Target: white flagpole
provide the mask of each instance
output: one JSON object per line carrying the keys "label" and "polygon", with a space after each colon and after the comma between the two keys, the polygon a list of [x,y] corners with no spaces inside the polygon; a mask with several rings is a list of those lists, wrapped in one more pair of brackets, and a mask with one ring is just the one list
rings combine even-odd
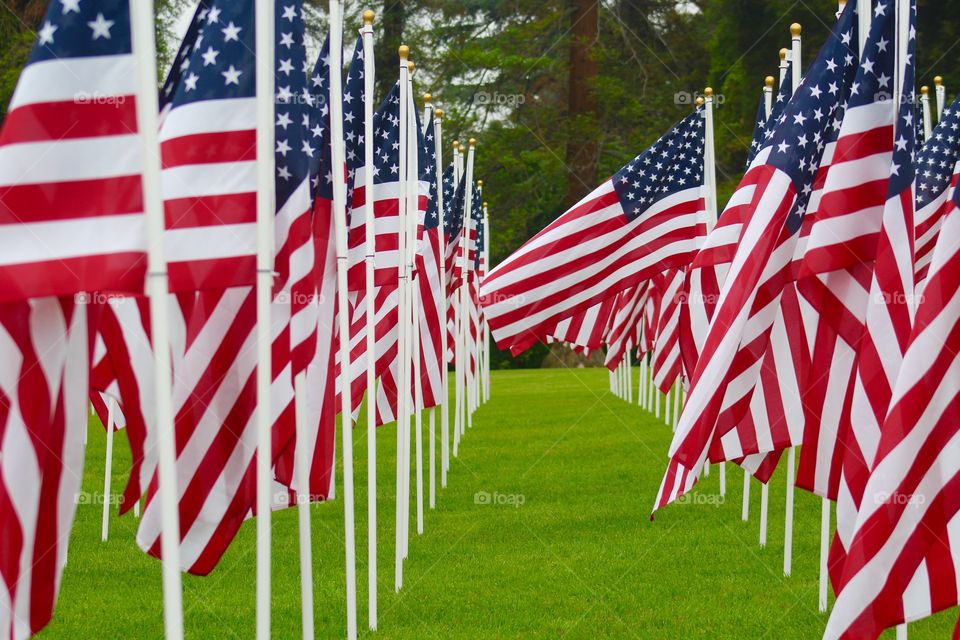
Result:
{"label": "white flagpole", "polygon": [[[788,59],[789,51],[787,48],[782,48],[779,52],[779,64],[778,68],[779,74],[778,86],[782,85],[785,78],[789,63]],[[768,119],[770,115],[770,111],[768,108]]]}
{"label": "white flagpole", "polygon": [[449,424],[449,395],[447,359],[448,341],[447,319],[448,307],[445,259],[446,251],[443,190],[442,135],[442,121],[443,113],[442,109],[436,109],[434,121],[435,132],[436,176],[438,199],[437,205],[438,209],[441,265],[441,289],[439,293],[441,300],[441,372],[442,388],[440,409],[441,435],[441,487],[445,488],[447,484],[447,472],[449,468],[450,441]]}
{"label": "white flagpole", "polygon": [[[491,348],[489,324],[485,315],[482,323],[484,368],[483,369],[485,378],[484,391],[484,402],[490,401],[490,350]],[[484,201],[483,206],[484,243],[483,252],[483,262],[485,271],[489,271],[490,267],[490,251],[489,253],[491,230],[489,220],[488,202]]]}
{"label": "white flagpole", "polygon": [[[760,524],[759,545],[762,549],[766,545],[769,502],[769,488],[768,483],[761,483]],[[766,120],[772,115],[773,104],[774,80],[772,76],[766,76],[763,91]],[[780,50],[780,81],[782,82],[786,69],[786,49]],[[745,499],[744,513],[746,513],[749,507]]]}
{"label": "white flagpole", "polygon": [[[457,458],[459,451],[459,445],[461,433],[463,393],[462,382],[462,362],[463,356],[461,348],[461,326],[462,320],[461,315],[462,307],[460,303],[460,288],[458,287],[454,294],[454,343],[455,405],[453,451],[453,456]],[[453,146],[454,176],[454,188],[457,189],[463,172],[462,159],[462,153],[459,141],[454,141]],[[454,252],[454,271],[458,268],[464,246],[463,234],[464,228],[461,220],[461,229],[458,250]]]}
{"label": "white flagpole", "polygon": [[406,376],[407,360],[406,330],[408,310],[406,297],[408,292],[406,285],[406,227],[407,185],[406,174],[408,135],[408,61],[409,48],[403,44],[398,51],[400,60],[399,69],[399,111],[400,115],[399,132],[400,157],[399,180],[398,281],[398,360],[397,403],[397,487],[395,565],[395,590],[399,592],[402,586],[402,566],[404,555],[403,528],[405,512],[403,503],[404,495],[404,473],[405,433],[409,428],[406,405],[409,394],[409,381]]}
{"label": "white flagpole", "polygon": [[819,577],[819,585],[818,602],[819,612],[823,613],[827,611],[828,601],[828,575],[829,537],[831,522],[831,504],[830,500],[824,498],[822,501],[821,516],[821,538],[820,542]]}
{"label": "white flagpole", "polygon": [[[479,408],[483,395],[483,386],[485,382],[483,370],[483,331],[482,324],[479,317],[480,313],[478,308],[477,313],[477,333],[475,347],[475,373],[473,377],[473,393],[472,395],[473,401],[472,407],[474,412]],[[481,200],[481,226],[482,222],[483,205],[482,202],[484,180],[478,180],[477,183],[479,196]],[[476,249],[478,261],[483,253],[483,248],[479,243],[479,236],[480,230],[478,225],[477,233],[478,239]],[[479,272],[477,272],[478,283],[479,285]]]}
{"label": "white flagpole", "polygon": [[[792,550],[794,503],[794,484],[796,448],[790,447],[787,454],[785,513],[783,572],[785,576],[790,576],[792,571]],[[793,23],[790,28],[792,39],[791,63],[792,67],[792,89],[794,93],[799,89],[801,75],[801,24]]]}
{"label": "white flagpole", "polygon": [[111,493],[112,470],[112,466],[115,414],[116,401],[112,396],[108,396],[107,401],[108,415],[106,429],[106,445],[102,518],[101,539],[103,543],[108,540],[109,520],[109,514],[111,503],[110,497]]}
{"label": "white flagpole", "polygon": [[[429,436],[428,444],[429,466],[429,505],[431,509],[435,508],[435,482],[436,478],[435,467],[435,408],[430,408],[429,413]],[[431,94],[427,93],[423,95],[424,105],[424,116],[423,121],[425,135],[430,127],[430,116],[434,111]],[[437,197],[438,225],[438,230],[441,246],[443,236],[442,213],[442,204],[438,201],[442,200],[442,184],[437,184]],[[434,130],[434,142],[436,143],[436,135]],[[440,166],[437,160],[435,169]],[[436,144],[434,150],[436,156]]]}
{"label": "white flagpole", "polygon": [[[142,144],[143,162],[142,187],[148,246],[148,276],[146,286],[150,304],[151,333],[154,349],[154,389],[156,396],[157,451],[161,518],[161,543],[165,640],[182,640],[183,633],[182,589],[180,567],[180,536],[175,437],[173,413],[169,317],[170,319],[168,274],[163,242],[165,225],[160,175],[161,165],[158,136],[159,122],[157,107],[158,99],[153,1],[131,2],[132,41],[137,67],[137,95],[136,106],[138,131]],[[268,75],[272,78],[272,69],[267,66]],[[273,157],[271,147],[269,154],[271,161]],[[272,28],[267,32],[273,38]]]}
{"label": "white flagpole", "polygon": [[932,135],[932,118],[929,91],[929,86],[922,86],[920,90],[921,96],[922,114],[923,122],[924,142],[930,139]]}
{"label": "white flagpole", "polygon": [[295,428],[295,464],[297,487],[296,495],[297,501],[301,583],[302,625],[302,636],[304,640],[314,640],[314,604],[311,525],[310,516],[310,492],[309,471],[310,461],[307,451],[309,446],[306,403],[307,403],[306,372],[300,372],[294,377]]}
{"label": "white flagpole", "polygon": [[476,140],[471,137],[468,142],[468,146],[465,169],[464,246],[462,269],[461,291],[462,317],[461,327],[464,356],[464,403],[465,421],[461,423],[461,428],[472,427],[472,416],[469,406],[469,400],[471,391],[470,384],[471,376],[469,362],[469,331],[472,320],[469,311],[469,242],[472,220],[474,160],[475,156]]}
{"label": "white flagpole", "polygon": [[682,384],[682,378],[678,377],[673,389],[674,393],[673,408],[672,432],[675,432],[676,430],[681,409],[680,404],[680,399]]}
{"label": "white flagpole", "polygon": [[639,407],[644,408],[644,400],[645,382],[647,366],[646,365],[646,359],[640,354],[638,354],[639,360],[639,377],[637,391],[637,402]]}
{"label": "white flagpole", "polygon": [[[419,222],[419,161],[418,134],[415,116],[415,108],[412,80],[415,65],[410,61],[408,79],[410,90],[408,94],[412,109],[409,113],[409,148],[410,160],[408,167],[412,187],[408,192],[411,201],[408,207],[409,228],[410,240],[407,248],[409,253],[408,266],[411,307],[410,329],[412,338],[411,343],[413,402],[412,407],[414,416],[417,528],[418,535],[423,534],[423,457],[422,434],[422,404],[421,357],[420,359],[421,341],[419,315],[420,298],[419,286],[415,286],[413,278],[417,245],[417,230]],[[408,550],[408,536],[405,540],[405,550]]]}
{"label": "white flagpole", "polygon": [[350,368],[350,326],[348,314],[349,307],[347,281],[348,260],[346,214],[346,189],[344,171],[344,155],[342,85],[342,0],[330,0],[329,7],[330,33],[330,106],[333,177],[333,207],[336,241],[339,348],[341,361],[341,419],[344,497],[345,557],[345,582],[347,603],[347,638],[353,640],[357,637],[355,540],[353,467],[352,408],[349,374]]}
{"label": "white flagpole", "polygon": [[[909,55],[909,43],[912,36],[911,31],[911,13],[912,9],[910,0],[895,0],[896,38],[896,64],[894,70],[895,122],[899,120],[900,111],[907,102],[915,100],[914,87],[909,87],[909,91],[905,90],[905,78]],[[930,138],[930,124],[928,88],[922,86],[923,100],[923,112],[925,141]],[[907,640],[908,634],[908,626],[906,622],[896,626],[896,640]],[[864,47],[861,43],[861,53]],[[866,4],[866,0],[860,1]]]}
{"label": "white flagpole", "polygon": [[633,399],[632,376],[633,378],[632,365],[632,343],[628,343],[628,347],[626,357],[626,375],[625,390],[627,402],[632,404]]}
{"label": "white flagpole", "polygon": [[939,123],[942,119],[943,112],[945,104],[945,89],[942,76],[937,75],[934,79],[935,91],[936,106],[937,122]]}
{"label": "white flagpole", "polygon": [[274,3],[267,0],[257,0],[255,4],[256,34],[256,100],[257,128],[256,140],[257,160],[257,235],[256,328],[257,350],[256,384],[257,398],[256,423],[257,442],[256,483],[257,594],[256,615],[258,640],[269,640],[271,634],[272,486],[272,418],[271,414],[272,346],[271,305],[272,300],[275,209],[274,170],[274,49]]}
{"label": "white flagpole", "polygon": [[706,152],[704,161],[707,210],[708,216],[707,230],[712,230],[716,223],[718,216],[718,208],[716,188],[716,159],[714,145],[714,90],[710,87],[705,87],[704,92],[704,131]]}
{"label": "white flagpole", "polygon": [[378,621],[377,576],[377,481],[376,428],[376,381],[375,290],[373,282],[375,275],[375,234],[373,197],[374,135],[373,115],[374,111],[375,68],[373,34],[374,11],[366,10],[363,14],[363,25],[362,30],[364,62],[364,178],[365,204],[364,208],[365,226],[365,303],[366,349],[367,423],[368,563],[368,625],[371,630],[376,630]]}

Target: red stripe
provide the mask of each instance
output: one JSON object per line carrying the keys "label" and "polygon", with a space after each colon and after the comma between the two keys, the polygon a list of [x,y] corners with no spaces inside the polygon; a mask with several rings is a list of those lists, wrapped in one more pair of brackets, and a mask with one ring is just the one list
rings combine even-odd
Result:
{"label": "red stripe", "polygon": [[170,291],[175,292],[210,289],[221,289],[237,286],[251,286],[255,283],[256,275],[256,255],[247,256],[175,262],[168,263]]}
{"label": "red stripe", "polygon": [[[17,224],[25,222],[56,221],[143,212],[140,174],[128,176],[38,184],[22,184],[0,187],[0,224]],[[105,220],[103,224],[108,225],[110,220]]]}
{"label": "red stripe", "polygon": [[246,130],[193,134],[170,139],[161,143],[162,165],[164,169],[187,165],[224,163],[256,160],[256,130]]}
{"label": "red stripe", "polygon": [[[0,146],[10,144],[137,134],[137,126],[135,96],[111,96],[85,102],[80,100],[38,103],[21,106],[8,113],[0,131]],[[95,145],[96,141],[91,141],[91,146]]]}
{"label": "red stripe", "polygon": [[71,295],[79,291],[96,291],[138,294],[143,293],[146,270],[146,255],[142,253],[116,253],[110,254],[58,259],[49,261],[0,266],[0,302],[36,297]]}
{"label": "red stripe", "polygon": [[256,222],[256,192],[245,192],[191,197],[165,200],[164,205],[166,230],[187,228],[252,223]]}

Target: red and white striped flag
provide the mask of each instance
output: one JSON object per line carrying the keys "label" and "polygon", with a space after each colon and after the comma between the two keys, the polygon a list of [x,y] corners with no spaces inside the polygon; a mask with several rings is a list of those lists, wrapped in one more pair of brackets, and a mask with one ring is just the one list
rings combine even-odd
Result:
{"label": "red and white striped flag", "polygon": [[0,630],[7,639],[25,639],[40,631],[51,620],[67,556],[67,550],[82,483],[88,411],[88,376],[91,363],[91,342],[86,305],[78,305],[68,298],[42,298],[0,305],[0,499],[0,539],[3,543],[0,600]]}
{"label": "red and white striped flag", "polygon": [[699,110],[690,115],[594,191],[544,229],[489,273],[481,286],[481,302],[497,345],[503,350],[545,338],[558,321],[586,310],[617,291],[630,288],[668,268],[688,265],[699,246],[705,227],[705,208],[703,196],[703,118]]}
{"label": "red and white striped flag", "polygon": [[70,6],[52,2],[38,30],[38,38],[19,79],[0,133],[0,301],[99,290],[116,292],[143,293],[146,268],[146,234],[141,191],[141,162],[135,99],[137,75],[131,45],[128,1],[113,1]]}

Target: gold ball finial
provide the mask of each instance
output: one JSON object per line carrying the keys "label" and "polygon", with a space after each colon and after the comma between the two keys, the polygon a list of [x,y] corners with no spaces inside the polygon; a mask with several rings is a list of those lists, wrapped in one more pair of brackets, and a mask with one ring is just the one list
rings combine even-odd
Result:
{"label": "gold ball finial", "polygon": [[432,102],[432,95],[429,93],[425,93],[423,96],[423,101],[428,104]]}
{"label": "gold ball finial", "polygon": [[781,48],[779,52],[779,56],[781,61],[785,60],[788,53],[788,49],[784,48]]}
{"label": "gold ball finial", "polygon": [[441,108],[437,108],[436,110],[435,108],[434,114],[436,118],[442,118],[443,116],[443,111]]}
{"label": "gold ball finial", "polygon": [[463,144],[459,144],[458,142],[459,147],[459,151],[462,155],[465,152],[466,148]]}
{"label": "gold ball finial", "polygon": [[409,55],[409,47],[406,45],[401,45],[398,49],[398,54],[401,60],[406,60]]}
{"label": "gold ball finial", "polygon": [[487,208],[488,204],[487,201],[484,201],[483,203],[483,207],[486,208]]}
{"label": "gold ball finial", "polygon": [[928,95],[929,93],[929,87],[927,86],[922,86],[920,90],[920,93],[923,95]]}
{"label": "gold ball finial", "polygon": [[769,88],[773,88],[775,83],[775,80],[773,76],[766,76],[765,81],[765,86]]}
{"label": "gold ball finial", "polygon": [[362,17],[364,25],[372,25],[374,21],[375,15],[374,11],[368,9],[363,12]]}
{"label": "gold ball finial", "polygon": [[408,64],[408,69],[409,73],[413,73],[415,69],[415,65],[413,61],[409,59]]}
{"label": "gold ball finial", "polygon": [[790,25],[790,32],[793,37],[799,37],[801,34],[802,28],[799,23],[794,23]]}
{"label": "gold ball finial", "polygon": [[477,183],[478,187],[482,188],[483,186],[483,180],[478,180]]}
{"label": "gold ball finial", "polygon": [[935,76],[934,80],[934,84],[937,86],[941,86],[943,81],[943,80],[942,76],[937,75],[939,76]]}
{"label": "gold ball finial", "polygon": [[706,87],[704,90],[704,96],[707,98],[712,98],[714,94],[712,87]]}
{"label": "gold ball finial", "polygon": [[475,138],[470,138],[468,142],[469,146],[471,147],[475,147],[477,142]]}
{"label": "gold ball finial", "polygon": [[705,101],[703,97],[697,97],[694,103],[698,106],[703,106]]}

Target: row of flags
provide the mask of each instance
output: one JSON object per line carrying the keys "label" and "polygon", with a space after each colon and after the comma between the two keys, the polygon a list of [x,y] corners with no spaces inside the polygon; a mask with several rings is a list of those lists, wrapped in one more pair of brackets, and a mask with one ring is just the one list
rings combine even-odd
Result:
{"label": "row of flags", "polygon": [[[143,50],[130,0],[101,0],[78,3],[51,2],[0,132],[0,343],[6,355],[0,368],[0,568],[0,627],[8,638],[27,638],[41,630],[52,618],[83,472],[87,410],[91,399],[104,424],[123,424],[133,457],[121,510],[144,504],[136,541],[144,551],[166,561],[164,537],[172,515],[162,501],[164,485],[173,481],[179,570],[204,576],[214,570],[244,521],[261,514],[263,478],[258,471],[258,412],[268,405],[272,509],[334,498],[336,414],[349,431],[366,392],[371,426],[393,422],[408,444],[413,416],[419,443],[422,411],[430,410],[430,439],[435,438],[433,408],[442,417],[442,486],[449,468],[447,369],[456,367],[455,452],[473,413],[489,396],[486,318],[479,307],[479,282],[486,272],[488,210],[473,175],[474,147],[455,146],[453,162],[441,173],[441,111],[427,101],[421,118],[403,51],[400,79],[376,110],[372,108],[370,11],[343,80],[336,20],[314,64],[308,61],[301,0],[270,2],[274,95],[257,95],[259,1],[200,0],[158,98],[160,187],[170,314],[165,321],[172,380],[173,478],[164,475],[155,334],[158,325],[148,292],[148,253],[148,143],[140,132],[137,105],[144,92],[136,60]],[[411,452],[397,454],[398,565],[406,556]],[[258,302],[263,273],[263,213],[257,206],[265,192],[272,194],[268,325]],[[273,158],[257,157],[263,104],[271,104]],[[257,370],[269,367],[269,398],[260,397]],[[346,207],[337,209],[337,180],[345,187]],[[167,613],[169,637],[181,634]],[[375,547],[370,590],[376,596]],[[356,620],[348,620],[348,636],[356,634]],[[342,228],[346,251],[337,242]]]}
{"label": "row of flags", "polygon": [[[705,104],[491,271],[481,286],[481,301],[498,346],[519,353],[538,341],[561,341],[583,350],[605,349],[613,387],[623,395],[632,352],[641,357],[641,403],[647,404],[646,376],[665,394],[680,380],[684,396],[654,512],[690,492],[712,463],[734,462],[765,484],[782,459],[787,459],[788,496],[794,484],[825,499],[827,536],[831,501],[836,505],[836,529],[825,566],[837,596],[824,638],[864,638],[958,604],[957,555],[951,542],[957,516],[956,466],[958,361],[953,343],[959,323],[956,226],[960,221],[960,100],[938,111],[939,123],[926,134],[915,81],[916,3],[911,0],[843,2],[832,32],[807,70],[800,69],[798,24],[778,82],[768,77],[745,175],[716,221],[710,219],[712,142],[703,132],[712,104]],[[791,545],[792,499],[788,498],[787,554]]]}

